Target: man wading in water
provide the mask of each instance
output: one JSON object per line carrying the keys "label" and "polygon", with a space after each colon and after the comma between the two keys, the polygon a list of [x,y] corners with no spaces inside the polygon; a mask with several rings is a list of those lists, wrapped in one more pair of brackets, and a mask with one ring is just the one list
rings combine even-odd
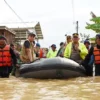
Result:
{"label": "man wading in water", "polygon": [[9,75],[11,72],[12,68],[12,64],[14,64],[14,66],[17,66],[17,63],[16,65],[17,61],[16,56],[14,52],[10,46],[11,45],[7,45],[7,41],[5,37],[4,36],[0,36],[0,77],[5,78],[5,77],[9,77]]}
{"label": "man wading in water", "polygon": [[29,33],[28,36],[28,38],[24,43],[22,47],[20,58],[22,62],[26,63],[30,63],[30,62],[34,61],[34,49],[33,42],[35,39],[35,34],[31,33]]}
{"label": "man wading in water", "polygon": [[57,56],[63,57],[65,48],[65,46],[64,42],[61,42],[60,45],[60,49],[58,51]]}
{"label": "man wading in water", "polygon": [[90,73],[91,76],[92,72],[91,66],[89,66],[88,62],[90,61],[92,54],[94,58],[94,60],[93,61],[95,65],[95,74],[96,76],[100,76],[100,34],[97,34],[96,37],[96,45],[93,47],[91,47],[89,53],[86,57],[82,64],[84,66],[85,66],[87,73]]}
{"label": "man wading in water", "polygon": [[73,36],[73,41],[69,43],[65,49],[64,56],[66,58],[67,58],[71,59],[80,64],[82,60],[84,60],[86,55],[88,54],[88,50],[86,48],[84,44],[79,42],[79,37],[78,33],[74,33]]}

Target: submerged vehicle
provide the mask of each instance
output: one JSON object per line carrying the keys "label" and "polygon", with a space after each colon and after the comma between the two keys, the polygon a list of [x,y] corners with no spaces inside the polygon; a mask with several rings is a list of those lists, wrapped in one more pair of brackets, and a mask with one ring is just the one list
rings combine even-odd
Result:
{"label": "submerged vehicle", "polygon": [[29,64],[22,64],[19,70],[20,72],[20,76],[26,78],[31,78],[46,79],[64,79],[68,78],[81,77],[86,75],[86,72],[83,66],[80,65],[74,61],[66,58],[56,57],[55,58],[51,58],[41,59]]}

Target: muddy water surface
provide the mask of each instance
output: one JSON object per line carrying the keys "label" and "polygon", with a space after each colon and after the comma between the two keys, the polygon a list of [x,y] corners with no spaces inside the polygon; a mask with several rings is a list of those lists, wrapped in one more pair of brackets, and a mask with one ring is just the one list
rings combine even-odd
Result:
{"label": "muddy water surface", "polygon": [[96,77],[80,78],[80,77],[78,78],[62,80],[45,80],[31,79],[27,79],[21,78],[9,77],[11,78],[0,79],[0,100],[100,100],[100,77]]}

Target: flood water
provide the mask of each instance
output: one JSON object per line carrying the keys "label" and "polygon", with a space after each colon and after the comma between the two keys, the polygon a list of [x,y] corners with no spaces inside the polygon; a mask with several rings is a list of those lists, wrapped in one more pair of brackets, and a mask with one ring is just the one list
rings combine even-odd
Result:
{"label": "flood water", "polygon": [[10,78],[0,79],[0,100],[100,100],[100,77],[91,77],[85,78],[81,77],[72,79],[60,80],[44,80],[32,79],[16,78],[11,76]]}

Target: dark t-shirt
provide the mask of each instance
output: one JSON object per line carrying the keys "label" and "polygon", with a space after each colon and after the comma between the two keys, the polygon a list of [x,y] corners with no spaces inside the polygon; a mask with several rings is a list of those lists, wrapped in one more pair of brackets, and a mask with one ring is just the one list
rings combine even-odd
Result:
{"label": "dark t-shirt", "polygon": [[25,48],[30,48],[30,43],[27,39],[24,43]]}

